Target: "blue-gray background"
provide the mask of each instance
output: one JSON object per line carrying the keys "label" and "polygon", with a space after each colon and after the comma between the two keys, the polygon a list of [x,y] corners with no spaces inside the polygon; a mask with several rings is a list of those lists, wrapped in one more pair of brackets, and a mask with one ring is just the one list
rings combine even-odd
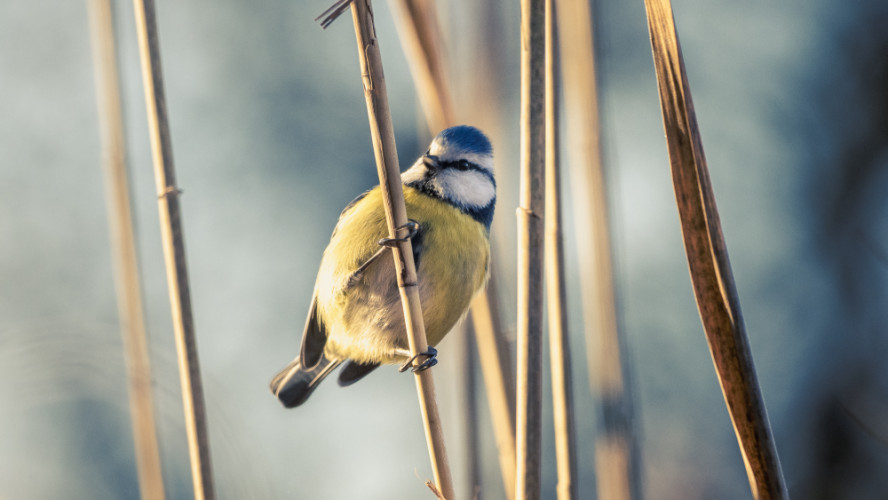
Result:
{"label": "blue-gray background", "polygon": [[[351,23],[347,16],[323,32],[313,20],[330,1],[259,1],[158,1],[159,27],[175,158],[182,198],[195,318],[208,408],[213,464],[220,499],[332,498],[405,499],[430,498],[421,481],[431,476],[412,378],[384,368],[346,391],[325,383],[306,406],[286,412],[266,390],[270,376],[296,354],[317,263],[341,206],[376,182]],[[788,483],[795,499],[882,499],[888,490],[888,374],[885,369],[888,286],[888,66],[888,8],[879,1],[685,2],[673,5],[707,155],[751,343]],[[86,9],[83,1],[6,0],[0,4],[0,499],[138,498],[109,250]],[[652,499],[750,498],[745,473],[707,349],[689,285],[666,155],[642,2],[598,1],[601,96],[620,303],[635,386],[645,494]],[[131,5],[116,2],[128,145],[167,492],[169,498],[188,498],[190,480]],[[501,116],[478,116],[470,85],[485,68],[474,65],[469,1],[446,6],[462,120],[498,124],[495,139],[501,188],[495,231],[501,270],[513,269],[518,78],[518,2],[503,2],[499,23],[480,27],[498,32],[497,71],[480,79],[493,83]],[[428,138],[386,2],[376,2],[376,17],[402,165],[424,150]],[[579,312],[574,311],[574,343],[581,498],[594,498],[593,445],[598,416],[590,396]],[[457,486],[466,493],[456,341],[444,342],[437,379]],[[483,498],[503,498],[489,420],[482,404]],[[549,430],[545,433],[544,498],[554,498],[555,471]],[[506,271],[501,286],[508,328],[514,330],[514,272]],[[575,278],[571,282],[573,310],[578,303]]]}

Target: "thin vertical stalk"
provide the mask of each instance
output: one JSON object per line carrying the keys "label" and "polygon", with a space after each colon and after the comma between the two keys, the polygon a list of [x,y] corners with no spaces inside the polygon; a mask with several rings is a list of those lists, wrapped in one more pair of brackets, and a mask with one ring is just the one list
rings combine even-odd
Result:
{"label": "thin vertical stalk", "polygon": [[590,3],[586,0],[568,0],[558,4],[557,10],[565,102],[571,104],[565,108],[567,137],[569,146],[575,220],[581,282],[581,292],[585,322],[590,383],[603,408],[602,431],[595,445],[596,480],[599,498],[613,500],[628,500],[640,497],[637,448],[632,422],[633,413],[631,387],[626,374],[624,341],[619,328],[616,308],[606,186],[602,163],[594,44]]}
{"label": "thin vertical stalk", "polygon": [[542,363],[544,219],[545,198],[545,0],[521,0],[521,173],[517,227],[518,241],[517,368],[516,498],[520,500],[541,498]]}
{"label": "thin vertical stalk", "polygon": [[179,199],[179,190],[176,185],[171,142],[165,99],[155,12],[153,0],[133,0],[147,111],[150,138],[158,197],[161,232],[176,343],[194,492],[195,499],[211,500],[215,497],[210,458],[205,406],[194,329]]}
{"label": "thin vertical stalk", "polygon": [[561,231],[559,98],[558,94],[559,80],[558,76],[559,66],[557,47],[557,29],[554,18],[555,0],[546,0],[546,83],[545,87],[546,109],[546,152],[545,249],[550,357],[557,474],[557,499],[568,500],[577,498],[575,437],[570,348],[568,329],[563,243]]}
{"label": "thin vertical stalk", "polygon": [[700,315],[718,377],[746,468],[753,496],[757,499],[784,499],[788,496],[764,403],[758,383],[745,329],[705,158],[681,51],[669,0],[645,0],[664,123],[676,197],[690,272]]}
{"label": "thin vertical stalk", "polygon": [[[404,237],[407,231],[404,227],[408,222],[400,175],[400,170],[389,108],[381,56],[377,41],[370,0],[353,0],[351,4],[366,102],[374,151],[384,202],[386,217],[391,237]],[[432,369],[415,372],[417,389],[436,486],[445,499],[454,499],[454,492],[435,395]],[[417,278],[411,242],[406,239],[393,248],[393,254],[399,289],[403,306],[410,350],[415,355],[428,349],[417,283]]]}
{"label": "thin vertical stalk", "polygon": [[429,0],[390,0],[390,3],[403,49],[404,49],[429,129],[432,135],[448,127],[456,125],[451,93],[445,77],[446,69],[442,55],[438,24],[434,6]]}
{"label": "thin vertical stalk", "polygon": [[143,311],[137,252],[129,196],[129,184],[126,170],[125,145],[113,22],[110,0],[88,0],[97,99],[108,214],[119,318],[126,361],[130,411],[141,499],[161,500],[165,498],[151,387],[151,374]]}
{"label": "thin vertical stalk", "polygon": [[516,477],[516,448],[515,400],[516,392],[514,379],[511,375],[512,367],[509,344],[503,333],[504,332],[494,298],[497,297],[495,274],[488,283],[487,293],[478,294],[472,303],[471,316],[476,335],[479,356],[493,425],[501,472],[507,499],[515,499]]}
{"label": "thin vertical stalk", "polygon": [[[514,384],[509,346],[504,331],[495,299],[495,276],[493,272],[487,288],[474,299],[470,315],[477,341],[496,440],[507,498],[514,499],[515,473],[515,415]],[[433,6],[428,0],[390,0],[396,19],[396,24],[407,58],[429,129],[434,133],[456,124],[456,116],[446,73],[446,66],[440,33]]]}
{"label": "thin vertical stalk", "polygon": [[[497,290],[501,270],[506,268],[494,258],[491,265],[491,276],[485,292],[477,295],[471,309],[470,317],[474,326],[489,408],[490,408],[501,473],[506,499],[514,500],[516,484],[516,411],[515,366],[512,354],[514,347],[507,335],[500,304],[500,295]],[[468,44],[472,61],[468,66],[464,65],[458,80],[461,84],[460,113],[479,125],[493,138],[500,137],[493,144],[505,144],[499,121],[501,114],[500,95],[498,82],[503,64],[497,45],[501,42],[504,22],[498,11],[500,5],[494,2],[470,2],[457,8],[468,9],[464,16],[473,21],[468,35],[461,31],[451,31],[453,40]],[[495,218],[491,233],[491,251],[495,258],[498,248],[503,249],[508,245],[501,244],[508,228]],[[508,185],[508,177],[515,171],[504,165],[504,159],[508,157],[507,151],[501,147],[497,156],[497,174],[500,186]]]}
{"label": "thin vertical stalk", "polygon": [[481,484],[479,433],[476,423],[476,417],[478,413],[477,402],[477,363],[475,359],[477,350],[471,325],[466,325],[462,344],[463,350],[463,367],[465,371],[463,379],[464,384],[463,403],[462,413],[465,424],[466,456],[466,464],[464,469],[467,474],[467,481],[469,493],[465,498],[470,499],[476,498]]}

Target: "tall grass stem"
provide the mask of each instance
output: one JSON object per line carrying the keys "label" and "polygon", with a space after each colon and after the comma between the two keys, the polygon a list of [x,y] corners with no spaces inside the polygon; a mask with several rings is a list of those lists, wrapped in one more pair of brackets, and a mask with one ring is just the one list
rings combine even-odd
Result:
{"label": "tall grass stem", "polygon": [[[492,275],[487,288],[474,299],[470,315],[482,365],[482,369],[500,460],[501,470],[508,500],[514,498],[515,470],[515,417],[514,380],[509,346],[496,301],[494,272],[497,266],[492,266]],[[452,99],[452,90],[447,77],[447,64],[439,25],[433,4],[427,0],[390,0],[401,42],[404,48],[428,127],[433,134],[448,127],[457,125],[455,108]]]}
{"label": "tall grass stem", "polygon": [[521,42],[520,185],[517,218],[518,249],[517,318],[516,496],[517,500],[536,500],[541,496],[542,375],[542,351],[544,270],[545,144],[545,0],[521,0]]}
{"label": "tall grass stem", "polygon": [[479,435],[477,420],[478,411],[477,398],[477,376],[478,368],[475,360],[477,349],[474,340],[474,332],[471,325],[466,325],[462,330],[465,335],[461,346],[463,350],[462,354],[464,362],[461,367],[465,372],[463,378],[463,386],[464,392],[461,399],[463,403],[462,411],[465,428],[466,451],[465,455],[466,463],[464,469],[467,474],[467,483],[469,491],[465,498],[474,498],[481,483],[481,463]]}
{"label": "tall grass stem", "polygon": [[581,281],[582,308],[584,312],[590,382],[602,409],[602,429],[595,445],[595,462],[598,497],[613,500],[627,500],[640,498],[637,443],[634,430],[631,385],[627,376],[626,353],[616,311],[611,242],[608,214],[607,192],[600,143],[600,127],[592,13],[588,0],[566,0],[558,4],[557,15],[562,64],[567,137],[575,222]]}
{"label": "tall grass stem", "polygon": [[179,198],[180,191],[176,185],[169,126],[164,91],[154,0],[133,0],[147,111],[148,124],[158,197],[161,233],[177,351],[186,428],[195,500],[213,500],[215,496],[210,457],[205,407],[193,321]]}
{"label": "tall grass stem", "polygon": [[429,0],[389,0],[396,21],[395,25],[405,53],[429,130],[432,136],[446,128],[457,124],[452,103],[452,94],[446,79],[447,69],[443,54],[442,42],[434,4]]}
{"label": "tall grass stem", "polygon": [[119,317],[127,369],[127,378],[135,455],[141,498],[147,500],[161,500],[165,498],[151,384],[151,371],[144,316],[138,260],[129,193],[130,189],[127,175],[123,117],[119,86],[119,73],[116,58],[113,16],[110,0],[88,0],[88,6],[102,152],[102,159],[106,190],[109,230]]}
{"label": "tall grass stem", "polygon": [[554,18],[555,0],[546,0],[546,66],[545,96],[546,100],[545,211],[545,248],[546,278],[551,375],[557,475],[557,500],[577,499],[575,434],[570,351],[563,243],[561,228],[559,98],[559,65],[557,45],[557,28]]}
{"label": "tall grass stem", "polygon": [[[404,227],[408,222],[392,123],[389,108],[381,56],[376,34],[370,0],[354,0],[351,4],[372,141],[384,202],[386,217],[391,237],[404,237],[408,231]],[[442,427],[436,400],[432,370],[415,371],[417,390],[435,482],[438,491],[448,500],[454,500],[454,490],[444,442]],[[404,311],[410,349],[414,356],[428,349],[417,283],[417,278],[411,242],[406,239],[392,249],[400,294]]]}
{"label": "tall grass stem", "polygon": [[515,422],[516,392],[509,343],[505,335],[496,301],[496,274],[489,281],[486,293],[479,293],[474,300],[471,309],[471,316],[476,335],[476,340],[487,397],[490,410],[501,473],[507,499],[515,499],[516,475]]}

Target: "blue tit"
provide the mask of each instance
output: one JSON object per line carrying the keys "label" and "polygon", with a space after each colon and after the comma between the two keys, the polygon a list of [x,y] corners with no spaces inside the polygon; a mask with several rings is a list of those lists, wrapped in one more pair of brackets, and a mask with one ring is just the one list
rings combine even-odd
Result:
{"label": "blue tit", "polygon": [[[411,359],[392,255],[380,240],[388,235],[381,190],[378,186],[357,197],[343,210],[322,258],[303,335],[300,354],[271,380],[271,390],[288,409],[302,404],[325,377],[341,364],[346,363],[339,376],[340,386],[350,385],[384,363],[405,363]],[[401,176],[408,218],[414,223],[412,242],[428,345],[435,347],[466,313],[473,297],[487,282],[490,255],[489,232],[496,200],[492,147],[486,136],[473,126],[456,126],[443,131],[434,138],[428,150]],[[426,355],[434,356],[433,347]]]}

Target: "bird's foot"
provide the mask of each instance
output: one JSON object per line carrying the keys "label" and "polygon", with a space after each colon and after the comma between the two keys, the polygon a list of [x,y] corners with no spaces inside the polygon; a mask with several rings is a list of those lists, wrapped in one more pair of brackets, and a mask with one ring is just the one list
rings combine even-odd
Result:
{"label": "bird's foot", "polygon": [[[411,368],[414,373],[423,371],[436,365],[438,361],[437,358],[437,351],[433,346],[428,346],[427,350],[413,356],[399,367],[399,372],[404,372]],[[413,361],[421,356],[425,356],[426,358],[423,362],[416,366],[412,366]]]}
{"label": "bird's foot", "polygon": [[408,229],[408,234],[401,238],[396,237],[394,238],[385,238],[378,240],[378,245],[385,247],[394,247],[400,242],[404,242],[410,240],[416,236],[421,229],[421,225],[416,220],[409,219],[407,223],[397,229]]}

